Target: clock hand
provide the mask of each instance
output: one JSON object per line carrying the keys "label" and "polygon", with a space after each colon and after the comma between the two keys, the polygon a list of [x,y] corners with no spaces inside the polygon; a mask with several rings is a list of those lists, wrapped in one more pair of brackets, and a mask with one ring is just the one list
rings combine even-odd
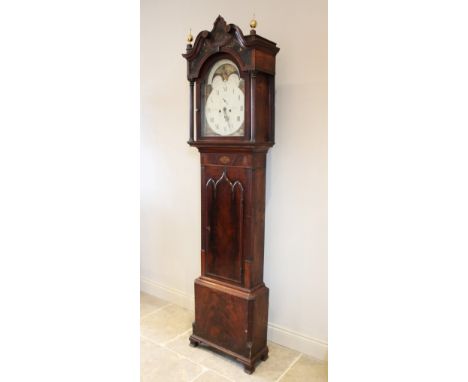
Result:
{"label": "clock hand", "polygon": [[224,116],[225,119],[228,123],[229,121],[229,117],[226,111],[226,107],[223,108]]}

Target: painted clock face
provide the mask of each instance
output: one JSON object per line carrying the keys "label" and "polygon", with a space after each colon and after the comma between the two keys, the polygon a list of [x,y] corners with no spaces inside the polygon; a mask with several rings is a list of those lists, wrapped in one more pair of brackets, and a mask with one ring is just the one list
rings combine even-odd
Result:
{"label": "painted clock face", "polygon": [[244,134],[245,98],[244,91],[244,81],[240,76],[237,66],[231,61],[227,59],[223,59],[216,62],[211,69],[204,84],[202,84],[202,136],[243,136]]}

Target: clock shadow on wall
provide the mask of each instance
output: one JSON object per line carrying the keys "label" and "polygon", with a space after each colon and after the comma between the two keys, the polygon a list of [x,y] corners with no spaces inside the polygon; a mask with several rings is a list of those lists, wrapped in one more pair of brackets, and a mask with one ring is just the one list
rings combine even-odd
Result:
{"label": "clock shadow on wall", "polygon": [[249,374],[254,372],[257,362],[268,359],[267,335],[269,291],[263,281],[264,247],[266,159],[268,150],[274,143],[275,57],[279,50],[275,43],[257,35],[253,28],[247,36],[235,24],[227,24],[222,17],[218,16],[211,31],[200,31],[192,46],[190,38],[184,57],[187,61],[187,76],[190,86],[190,110],[189,143],[200,151],[201,169],[201,274],[195,281],[195,318],[190,342],[192,346],[206,346],[233,357],[244,365],[244,370]]}

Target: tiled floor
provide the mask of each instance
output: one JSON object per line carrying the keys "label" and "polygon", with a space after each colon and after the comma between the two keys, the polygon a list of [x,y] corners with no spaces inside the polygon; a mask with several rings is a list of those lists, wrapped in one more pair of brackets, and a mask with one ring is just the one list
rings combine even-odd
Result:
{"label": "tiled floor", "polygon": [[178,306],[141,292],[140,308],[141,322],[141,381],[146,382],[234,382],[241,381],[270,382],[278,381],[285,382],[327,382],[327,369],[324,363],[309,357],[294,350],[269,342],[269,357],[267,361],[259,363],[255,372],[251,375],[244,373],[242,365],[227,357],[221,356],[202,347],[193,348],[189,346],[189,339],[193,317],[193,313]]}

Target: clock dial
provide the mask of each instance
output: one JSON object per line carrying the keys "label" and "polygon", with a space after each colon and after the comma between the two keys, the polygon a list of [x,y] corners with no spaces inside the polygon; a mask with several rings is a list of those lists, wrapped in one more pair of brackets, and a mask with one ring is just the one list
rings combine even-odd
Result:
{"label": "clock dial", "polygon": [[239,76],[239,72],[236,65],[231,60],[223,59],[214,64],[208,76],[204,89],[202,121],[202,132],[204,136],[243,136],[244,132],[244,117],[245,113],[244,108],[244,80]]}

